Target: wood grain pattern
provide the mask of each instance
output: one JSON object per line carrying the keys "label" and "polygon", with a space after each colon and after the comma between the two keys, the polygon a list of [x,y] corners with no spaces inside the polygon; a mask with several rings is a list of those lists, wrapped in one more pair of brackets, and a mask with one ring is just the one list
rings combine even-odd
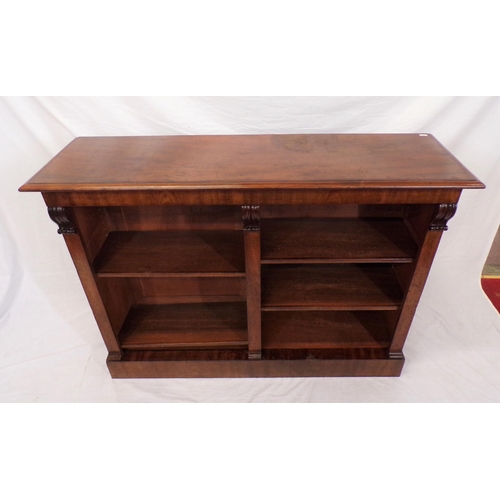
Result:
{"label": "wood grain pattern", "polygon": [[121,349],[117,341],[115,332],[112,325],[109,314],[104,303],[99,289],[96,282],[96,277],[89,263],[88,257],[81,239],[78,234],[64,234],[64,238],[81,282],[104,341],[109,352],[120,353]]}
{"label": "wood grain pattern", "polygon": [[53,159],[23,187],[23,191],[118,191],[124,189],[182,189],[188,187],[198,189],[212,188],[222,190],[238,188],[287,187],[315,188],[318,184],[323,188],[382,187],[413,188],[417,187],[452,188],[484,187],[473,175],[431,135],[411,134],[331,134],[298,135],[283,135],[122,137],[81,137],[74,140]]}
{"label": "wood grain pattern", "polygon": [[411,277],[409,285],[401,311],[401,313],[390,348],[390,353],[401,353],[419,301],[440,241],[443,232],[439,231],[429,230],[420,251],[414,271]]}
{"label": "wood grain pattern", "polygon": [[115,361],[108,355],[107,365],[113,378],[145,378],[172,377],[195,378],[248,377],[341,377],[366,376],[379,377],[400,376],[404,363],[404,358],[393,359],[389,358],[385,349],[301,350],[264,350],[261,360],[243,360],[244,351],[139,351],[129,351],[124,353],[120,361]]}
{"label": "wood grain pattern", "polygon": [[346,265],[280,265],[264,266],[262,273],[262,310],[298,310],[302,309],[317,310],[389,310],[398,309],[402,299],[402,292],[390,266],[380,265]]}
{"label": "wood grain pattern", "polygon": [[72,215],[78,227],[81,236],[81,240],[85,248],[89,261],[92,262],[100,250],[111,229],[111,223],[108,216],[108,211],[102,207],[75,207],[71,209]]}
{"label": "wood grain pattern", "polygon": [[203,230],[217,230],[221,231],[242,230],[243,222],[241,218],[241,206],[163,206],[126,206],[106,207],[105,209],[111,222],[110,231],[132,231]]}
{"label": "wood grain pattern", "polygon": [[259,206],[242,206],[242,215],[244,226],[245,264],[247,287],[247,312],[248,334],[248,353],[249,359],[261,359],[261,245],[260,222]]}
{"label": "wood grain pattern", "polygon": [[98,276],[119,276],[138,277],[168,275],[198,275],[202,276],[239,275],[243,276],[245,268],[243,238],[242,233],[237,231],[125,231],[110,233],[94,263],[94,267]]}
{"label": "wood grain pattern", "polygon": [[235,347],[246,348],[248,344],[246,325],[246,310],[244,301],[237,303],[216,303],[161,305],[146,305],[134,306],[126,319],[119,337],[120,345],[125,349],[145,349],[214,348]]}
{"label": "wood grain pattern", "polygon": [[112,326],[114,334],[117,337],[131,307],[140,300],[141,292],[139,288],[135,286],[137,280],[130,280],[126,278],[122,278],[104,279],[96,277],[96,283],[109,320]]}
{"label": "wood grain pattern", "polygon": [[386,218],[403,219],[409,206],[405,205],[378,205],[370,204],[366,205],[349,203],[349,204],[309,205],[264,205],[260,210],[260,219],[325,219],[323,218],[353,219],[364,218],[362,219]]}
{"label": "wood grain pattern", "polygon": [[373,262],[411,262],[418,250],[402,219],[323,219],[262,219],[262,263],[280,263]]}
{"label": "wood grain pattern", "polygon": [[48,206],[76,206],[80,207],[93,206],[189,206],[193,205],[208,206],[224,204],[231,205],[283,205],[295,204],[312,205],[351,204],[355,202],[359,204],[418,204],[457,203],[461,189],[431,188],[409,189],[397,188],[372,188],[332,189],[316,188],[306,189],[298,187],[291,189],[274,187],[263,189],[236,189],[220,190],[216,189],[154,190],[142,190],[98,191],[67,191],[57,192],[43,191],[43,197]]}
{"label": "wood grain pattern", "polygon": [[158,278],[143,278],[134,280],[128,277],[127,281],[137,281],[136,286],[140,291],[141,303],[177,303],[191,301],[211,302],[227,300],[228,301],[245,301],[246,297],[246,281],[245,277],[237,277],[184,276],[180,277]]}
{"label": "wood grain pattern", "polygon": [[336,311],[299,311],[287,312],[263,312],[262,341],[264,349],[332,348],[383,348],[389,346],[391,338],[383,313],[359,311],[354,312]]}

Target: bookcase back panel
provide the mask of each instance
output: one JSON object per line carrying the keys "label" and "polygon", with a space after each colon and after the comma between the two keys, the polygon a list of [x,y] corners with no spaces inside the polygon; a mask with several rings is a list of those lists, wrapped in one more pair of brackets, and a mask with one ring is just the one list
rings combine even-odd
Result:
{"label": "bookcase back panel", "polygon": [[140,231],[189,230],[241,230],[243,226],[241,212],[241,206],[139,206],[135,207],[111,207],[106,209],[110,218],[113,230],[118,231]]}

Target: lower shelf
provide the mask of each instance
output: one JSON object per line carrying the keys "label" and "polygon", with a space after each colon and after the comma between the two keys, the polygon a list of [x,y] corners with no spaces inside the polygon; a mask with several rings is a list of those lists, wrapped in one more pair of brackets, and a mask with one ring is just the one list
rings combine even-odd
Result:
{"label": "lower shelf", "polygon": [[391,340],[386,313],[381,311],[266,311],[262,313],[262,344],[264,349],[274,349],[287,348],[291,349],[318,348],[342,349],[355,348],[388,348]]}
{"label": "lower shelf", "polygon": [[124,323],[119,336],[119,340],[123,349],[132,349],[136,350],[149,349],[241,348],[245,349],[248,344],[246,312],[246,302],[238,302],[218,303],[156,304],[137,305],[132,307]]}
{"label": "lower shelf", "polygon": [[107,364],[113,378],[220,378],[258,377],[298,377],[365,376],[396,377],[400,375],[404,364],[403,355],[392,359],[386,349],[341,349],[335,350],[303,349],[288,349],[286,350],[264,350],[262,360],[247,360],[245,351],[232,350],[166,351],[126,351],[119,360],[108,357]]}
{"label": "lower shelf", "polygon": [[267,265],[262,267],[262,309],[267,311],[274,310],[316,310],[320,309],[341,310],[398,310],[403,297],[403,293],[391,265],[381,264],[341,264],[319,265]]}

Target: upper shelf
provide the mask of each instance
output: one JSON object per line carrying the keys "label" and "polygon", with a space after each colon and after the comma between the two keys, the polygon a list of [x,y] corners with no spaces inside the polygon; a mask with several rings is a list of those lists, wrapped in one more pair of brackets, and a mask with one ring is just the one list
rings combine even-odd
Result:
{"label": "upper shelf", "polygon": [[243,236],[241,231],[117,231],[110,233],[94,262],[94,268],[97,275],[103,277],[194,276],[244,276],[245,268],[243,249]]}
{"label": "upper shelf", "polygon": [[262,263],[398,263],[411,262],[416,255],[417,247],[404,223],[401,219],[325,219],[265,219],[261,220],[262,240]]}
{"label": "upper shelf", "polygon": [[74,140],[26,183],[19,190],[51,192],[210,189],[305,189],[318,188],[349,189],[354,188],[441,189],[483,188],[483,184],[430,134],[291,134],[286,135],[176,136],[130,137],[81,137]]}

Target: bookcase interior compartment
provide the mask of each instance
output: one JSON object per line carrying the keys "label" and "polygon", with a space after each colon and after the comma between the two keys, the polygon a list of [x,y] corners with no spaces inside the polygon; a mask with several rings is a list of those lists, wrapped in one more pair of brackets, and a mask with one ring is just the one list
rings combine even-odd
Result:
{"label": "bookcase interior compartment", "polygon": [[[238,240],[237,232],[242,230],[241,207],[225,206],[196,207],[158,206],[132,206],[112,207],[76,207],[72,209],[72,214],[78,225],[89,258],[92,262],[98,257],[96,266],[104,266],[104,274],[108,265],[115,269],[122,265],[128,268],[132,260],[142,252],[150,252],[141,260],[148,261],[152,259],[151,266],[156,265],[161,258],[156,254],[159,246],[163,254],[170,249],[176,253],[182,249],[192,252],[192,258],[201,258],[203,253],[213,247],[212,255],[218,251],[223,253],[222,259],[229,256],[233,250],[237,255],[229,257],[229,261],[235,261],[241,254],[236,247]],[[240,238],[241,248],[243,244]]]}
{"label": "bookcase interior compartment", "polygon": [[262,255],[263,263],[295,263],[334,262],[410,262],[414,259],[417,249],[402,219],[299,219],[280,219],[262,220]]}
{"label": "bookcase interior compartment", "polygon": [[186,276],[181,278],[130,278],[100,277],[97,281],[105,307],[108,312],[116,336],[123,349],[146,349],[189,348],[243,347],[248,345],[246,321],[245,279],[240,277],[223,278]]}
{"label": "bookcase interior compartment", "polygon": [[262,310],[290,310],[313,309],[336,310],[383,310],[398,309],[403,297],[402,291],[390,265],[356,264],[330,264],[269,265],[263,266],[262,275]]}
{"label": "bookcase interior compartment", "polygon": [[[360,358],[373,350],[389,348],[400,311],[419,250],[418,226],[413,228],[409,214],[416,220],[420,211],[415,206],[397,205],[350,205],[262,206],[258,239],[260,265],[258,271],[261,288],[259,306],[261,360],[267,357],[339,359],[359,350]],[[190,352],[245,350],[249,348],[249,327],[247,304],[247,268],[241,207],[188,207],[138,206],[134,207],[88,207],[75,209],[75,217],[78,221],[101,296],[120,347],[127,352],[183,351],[182,359],[192,359]]]}
{"label": "bookcase interior compartment", "polygon": [[245,265],[243,250],[243,237],[241,231],[213,231],[172,230],[168,231],[116,231],[110,232],[93,263],[97,276],[122,276],[135,277],[158,276],[209,275],[213,276],[244,275]]}
{"label": "bookcase interior compartment", "polygon": [[329,349],[342,349],[349,348],[353,349],[368,348],[388,348],[392,339],[393,318],[384,311],[327,311],[303,310],[301,311],[267,311],[263,313],[262,344],[264,349],[312,349],[316,348]]}
{"label": "bookcase interior compartment", "polygon": [[140,305],[132,307],[120,332],[119,339],[123,349],[195,349],[226,348],[233,349],[238,348],[245,349],[248,345],[246,314],[246,307],[244,302],[228,302],[208,303],[199,303]]}

